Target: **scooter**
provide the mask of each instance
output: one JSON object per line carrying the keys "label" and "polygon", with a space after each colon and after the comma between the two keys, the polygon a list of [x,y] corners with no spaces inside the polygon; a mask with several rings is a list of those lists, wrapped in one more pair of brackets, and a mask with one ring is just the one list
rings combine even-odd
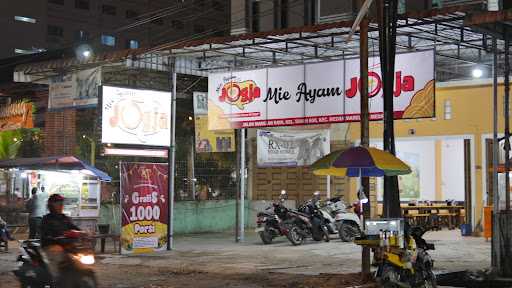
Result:
{"label": "scooter", "polygon": [[22,288],[97,288],[97,283],[93,267],[95,260],[94,254],[89,240],[83,236],[80,231],[67,231],[63,237],[54,238],[58,241],[66,244],[62,245],[64,249],[65,259],[62,264],[62,269],[66,269],[64,273],[60,273],[54,278],[49,271],[47,259],[41,249],[40,240],[35,240],[31,239],[20,242],[20,247],[21,253],[18,257],[19,268],[13,272],[20,282]]}
{"label": "scooter", "polygon": [[288,217],[288,209],[284,206],[284,202],[286,199],[286,192],[284,189],[281,194],[278,202],[275,202],[264,210],[267,210],[273,209],[273,213],[269,212],[259,212],[257,215],[257,227],[254,231],[258,233],[261,239],[264,244],[271,244],[274,238],[281,236],[286,236],[287,230],[283,223]]}
{"label": "scooter", "polygon": [[338,234],[341,240],[345,242],[352,242],[354,238],[360,235],[363,228],[361,223],[360,216],[349,210],[352,206],[347,207],[344,201],[339,197],[335,197],[327,200],[324,206],[320,210],[325,220],[326,225],[330,234]]}

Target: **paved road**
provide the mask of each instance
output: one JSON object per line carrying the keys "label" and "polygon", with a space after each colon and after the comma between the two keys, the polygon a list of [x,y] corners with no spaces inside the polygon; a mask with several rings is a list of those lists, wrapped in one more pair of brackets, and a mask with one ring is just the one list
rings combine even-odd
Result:
{"label": "paved road", "polygon": [[[160,283],[170,274],[175,281],[204,281],[204,283],[215,283],[220,286],[203,286],[207,287],[218,287],[225,284],[215,281],[229,281],[229,283],[244,283],[241,287],[248,287],[254,275],[278,277],[281,282],[303,279],[304,275],[318,275],[316,279],[325,275],[355,273],[360,271],[360,247],[351,243],[343,243],[336,239],[328,243],[308,241],[305,245],[294,247],[284,238],[277,239],[273,245],[263,245],[255,234],[250,233],[244,243],[235,243],[232,236],[228,234],[208,234],[183,236],[176,239],[176,250],[158,255],[134,256],[105,255],[99,259],[98,274],[103,287],[147,287],[136,281]],[[476,270],[488,267],[490,262],[490,243],[485,242],[483,238],[460,237],[460,231],[449,231],[431,232],[425,237],[436,244],[436,250],[431,253],[435,261],[436,272],[457,271],[468,269]],[[0,254],[0,278],[13,280],[9,273],[15,266],[16,250],[12,249],[9,254]],[[0,280],[0,287],[13,287],[4,285]],[[245,278],[239,275],[252,275]],[[273,281],[270,277],[267,281]]]}

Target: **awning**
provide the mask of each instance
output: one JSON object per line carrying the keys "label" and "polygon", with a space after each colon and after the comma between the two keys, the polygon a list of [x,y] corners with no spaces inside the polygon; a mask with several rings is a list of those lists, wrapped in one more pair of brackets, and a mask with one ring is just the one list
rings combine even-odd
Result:
{"label": "awning", "polygon": [[50,157],[22,158],[0,161],[0,169],[16,168],[20,169],[43,170],[79,170],[84,173],[97,178],[102,181],[109,182],[113,179],[108,174],[92,166],[85,163],[79,159],[73,156],[54,156]]}

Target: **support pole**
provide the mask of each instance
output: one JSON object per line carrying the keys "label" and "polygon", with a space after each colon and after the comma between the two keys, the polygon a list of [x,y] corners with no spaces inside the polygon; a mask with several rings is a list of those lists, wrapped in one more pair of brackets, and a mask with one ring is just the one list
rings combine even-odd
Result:
{"label": "support pole", "polygon": [[[394,129],[394,119],[393,94],[395,65],[396,43],[397,9],[397,0],[384,0],[381,6],[381,20],[379,24],[379,39],[381,70],[383,86],[383,90],[384,106],[383,110],[384,114],[384,125],[383,142],[384,149],[394,155],[396,154],[395,148]],[[400,200],[398,186],[398,180],[397,176],[385,176],[384,181],[383,210],[383,214],[385,218],[396,218],[401,216]]]}
{"label": "support pole", "polygon": [[[369,147],[369,122],[368,73],[368,21],[366,15],[360,23],[360,77],[361,81],[360,94],[361,100],[360,104],[361,116],[361,122],[360,126],[361,146],[365,147]],[[361,177],[361,189],[368,199],[367,203],[363,204],[363,224],[365,229],[365,221],[371,217],[371,210],[369,190],[369,177]],[[362,252],[362,271],[363,277],[370,277],[371,256],[370,249],[364,245]],[[359,0],[359,5],[362,10],[365,1]]]}
{"label": "support pole", "polygon": [[498,213],[499,209],[500,198],[498,184],[498,177],[497,168],[499,164],[499,155],[498,151],[499,147],[498,136],[498,56],[497,41],[496,37],[493,37],[492,42],[494,55],[493,56],[493,151],[492,180],[493,202],[493,222],[491,258],[494,271],[500,271],[500,263],[498,255],[500,255],[499,250],[500,249],[498,233],[499,229]]}
{"label": "support pole", "polygon": [[246,146],[245,139],[245,135],[246,129],[241,129],[240,134],[241,134],[240,138],[240,145],[241,149],[240,154],[241,154],[240,161],[240,214],[240,241],[244,241],[245,231],[245,194],[245,172],[246,168],[245,161],[246,157],[245,156],[245,150]]}
{"label": "support pole", "polygon": [[168,227],[167,231],[168,233],[167,250],[172,250],[174,247],[173,235],[174,227],[174,200],[175,174],[176,176],[175,169],[176,169],[175,162],[176,140],[176,84],[177,76],[175,68],[175,58],[170,56],[169,61],[169,75],[171,82],[171,135],[168,159],[168,199],[169,203],[168,220]]}
{"label": "support pole", "polygon": [[510,211],[510,181],[509,177],[510,163],[510,148],[511,150],[510,141],[510,61],[509,57],[510,57],[509,45],[510,43],[507,35],[505,33],[505,60],[504,58],[505,65],[504,82],[505,90],[504,113],[505,129],[504,134],[505,140],[504,138],[505,144],[504,146],[505,154],[505,210]]}
{"label": "support pole", "polygon": [[241,152],[240,154],[241,148],[241,130],[235,130],[235,132],[237,136],[238,141],[237,142],[237,161],[236,166],[237,170],[237,189],[235,199],[236,199],[235,206],[235,241],[238,242],[240,241],[240,211],[239,206],[240,208],[241,182]]}

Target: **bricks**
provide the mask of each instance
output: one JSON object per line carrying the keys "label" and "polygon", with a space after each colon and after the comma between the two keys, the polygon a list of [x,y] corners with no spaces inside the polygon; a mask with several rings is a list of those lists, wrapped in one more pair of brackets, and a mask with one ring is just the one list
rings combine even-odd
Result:
{"label": "bricks", "polygon": [[67,109],[56,111],[47,111],[45,116],[44,139],[43,141],[44,145],[44,156],[73,155],[76,147],[76,109]]}

